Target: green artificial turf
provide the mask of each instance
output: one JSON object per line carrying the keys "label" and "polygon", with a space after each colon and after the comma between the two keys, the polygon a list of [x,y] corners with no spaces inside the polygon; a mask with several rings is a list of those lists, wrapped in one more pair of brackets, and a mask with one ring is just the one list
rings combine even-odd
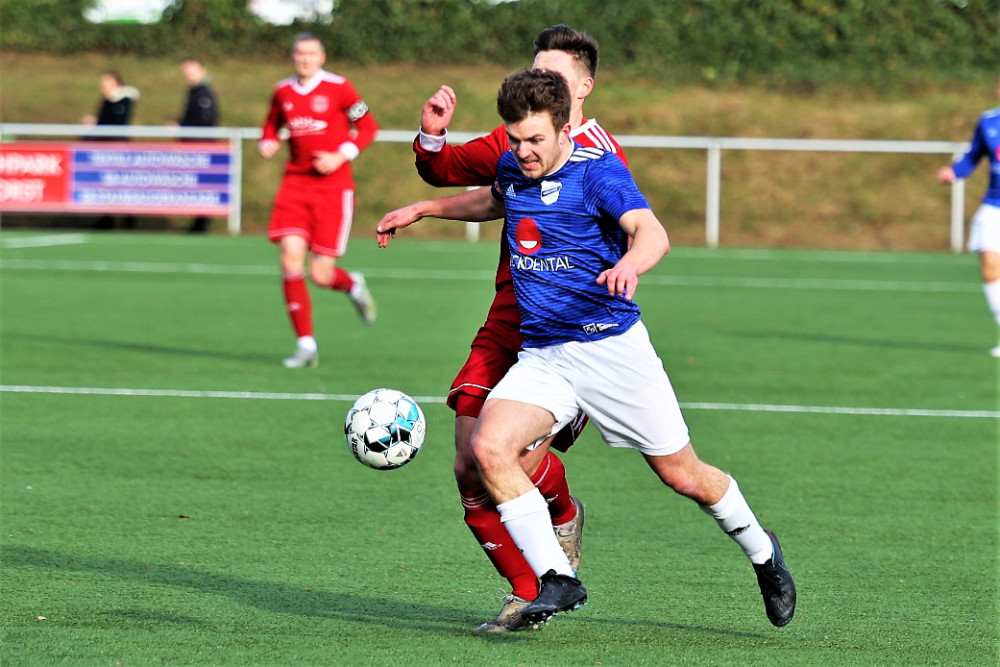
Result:
{"label": "green artificial turf", "polygon": [[[997,362],[986,353],[996,342],[973,256],[678,248],[643,280],[636,298],[671,377],[701,457],[733,473],[764,525],[778,533],[799,589],[799,611],[786,629],[768,625],[750,565],[705,514],[660,485],[634,452],[606,448],[592,428],[564,458],[572,490],[588,505],[581,575],[590,593],[590,605],[552,620],[542,631],[483,637],[471,630],[497,612],[504,586],[465,528],[451,473],[452,415],[442,400],[491,299],[496,244],[412,240],[404,231],[387,251],[357,237],[341,265],[364,271],[379,305],[379,321],[365,328],[344,296],[312,290],[321,366],[293,372],[279,365],[294,344],[283,306],[275,250],[261,238],[194,237],[132,233],[55,235],[7,232],[0,235],[0,464],[2,664],[503,665],[996,665],[998,660]],[[427,416],[429,438],[414,463],[391,473],[370,470],[353,461],[342,438],[342,419],[354,396],[383,385],[417,396]]]}

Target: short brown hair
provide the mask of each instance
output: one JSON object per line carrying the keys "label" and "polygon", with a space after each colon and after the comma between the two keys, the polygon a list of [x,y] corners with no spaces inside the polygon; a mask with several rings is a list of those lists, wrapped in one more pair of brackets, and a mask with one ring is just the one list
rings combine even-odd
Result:
{"label": "short brown hair", "polygon": [[588,34],[578,31],[563,24],[558,24],[545,29],[536,36],[534,43],[534,55],[536,56],[543,51],[561,51],[569,54],[588,71],[590,77],[595,77],[599,63],[599,49],[596,40]]}
{"label": "short brown hair", "polygon": [[548,71],[520,69],[507,76],[500,87],[497,100],[497,110],[503,121],[508,124],[519,122],[532,113],[548,112],[552,118],[553,124],[557,132],[569,122],[571,103],[568,84],[565,78],[559,73]]}

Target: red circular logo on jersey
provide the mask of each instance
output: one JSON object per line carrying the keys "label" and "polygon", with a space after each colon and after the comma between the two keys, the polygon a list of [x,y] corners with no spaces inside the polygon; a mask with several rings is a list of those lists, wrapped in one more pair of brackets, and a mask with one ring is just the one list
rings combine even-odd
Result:
{"label": "red circular logo on jersey", "polygon": [[534,220],[530,218],[523,218],[518,221],[515,236],[518,250],[523,253],[529,255],[533,254],[541,248],[541,235]]}

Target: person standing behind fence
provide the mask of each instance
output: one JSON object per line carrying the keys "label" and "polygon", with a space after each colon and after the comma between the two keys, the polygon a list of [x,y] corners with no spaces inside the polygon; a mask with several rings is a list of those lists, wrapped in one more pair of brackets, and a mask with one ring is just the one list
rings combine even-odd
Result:
{"label": "person standing behind fence", "polygon": [[[81,123],[87,125],[129,125],[132,119],[136,102],[139,97],[139,89],[124,84],[122,76],[116,71],[107,70],[100,75],[98,85],[102,99],[96,115],[88,115],[81,118]],[[128,136],[100,136],[90,135],[85,138],[94,141],[128,141]],[[110,229],[114,227],[114,217],[108,215],[100,217],[96,225],[100,229]],[[123,227],[130,228],[135,227],[135,217],[126,215],[123,219]]]}
{"label": "person standing behind fence", "polygon": [[[102,98],[96,114],[84,116],[80,123],[88,125],[130,125],[136,102],[139,97],[139,91],[135,87],[124,85],[122,77],[118,72],[109,70],[104,72],[100,75],[98,85]],[[89,136],[88,139],[99,141],[126,141],[128,137],[108,136]]]}
{"label": "person standing behind fence", "polygon": [[[972,217],[967,249],[979,254],[984,291],[988,305],[998,325],[1000,325],[1000,107],[982,113],[973,133],[969,150],[956,162],[939,170],[936,176],[941,183],[950,184],[957,179],[964,179],[971,175],[982,158],[986,158],[990,166],[989,183],[980,207]],[[991,356],[1000,358],[1000,344],[990,349]],[[1000,78],[998,78],[998,95],[1000,95]]]}
{"label": "person standing behind fence", "polygon": [[[183,76],[189,87],[186,104],[182,116],[178,121],[168,123],[168,125],[186,127],[215,127],[218,123],[218,107],[215,93],[209,84],[209,77],[203,64],[198,58],[188,58],[182,61],[180,68]],[[210,218],[202,216],[194,218],[188,231],[192,233],[203,233],[208,230]]]}
{"label": "person standing behind fence", "polygon": [[322,42],[314,35],[302,32],[292,43],[292,58],[296,75],[277,84],[258,148],[262,157],[271,158],[280,150],[279,129],[288,128],[290,155],[280,189],[276,196],[268,232],[271,241],[279,245],[285,302],[297,340],[296,351],[282,362],[286,368],[299,368],[318,365],[318,346],[313,334],[312,306],[304,274],[306,254],[311,253],[308,275],[315,285],[347,294],[367,325],[376,319],[376,307],[362,274],[343,270],[335,263],[346,251],[354,210],[354,185],[351,163],[375,138],[379,126],[350,80],[322,69],[326,55]]}

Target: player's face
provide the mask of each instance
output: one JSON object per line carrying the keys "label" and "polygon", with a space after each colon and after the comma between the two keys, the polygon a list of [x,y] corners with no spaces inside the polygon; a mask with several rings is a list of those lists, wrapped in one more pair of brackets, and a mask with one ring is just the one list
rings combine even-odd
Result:
{"label": "player's face", "polygon": [[531,179],[539,179],[555,171],[565,163],[570,151],[569,124],[564,125],[558,132],[554,127],[551,115],[547,112],[531,114],[523,120],[506,125],[510,147],[523,174]]}
{"label": "player's face", "polygon": [[292,55],[293,62],[297,75],[302,79],[307,79],[313,76],[324,64],[326,55],[321,44],[318,40],[302,40],[295,43]]}
{"label": "player's face", "polygon": [[550,71],[558,73],[564,77],[568,83],[572,100],[582,99],[589,93],[593,86],[593,80],[576,61],[572,55],[563,51],[542,51],[537,54],[533,63],[533,68],[544,71]]}

